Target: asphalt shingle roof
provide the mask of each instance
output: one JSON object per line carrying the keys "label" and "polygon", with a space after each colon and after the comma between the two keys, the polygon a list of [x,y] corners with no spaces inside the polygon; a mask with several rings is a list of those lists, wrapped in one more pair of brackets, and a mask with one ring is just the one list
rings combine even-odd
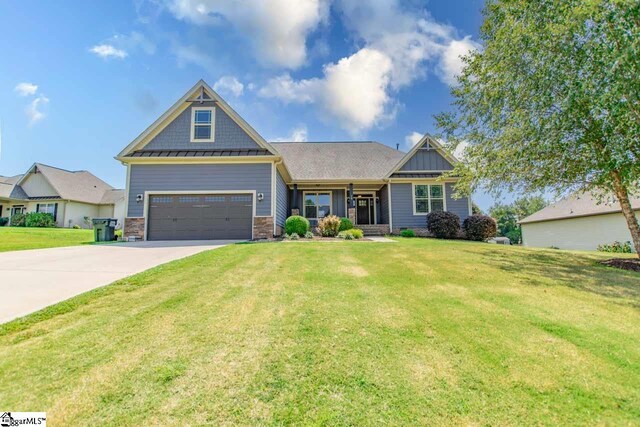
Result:
{"label": "asphalt shingle roof", "polygon": [[[586,193],[578,193],[567,197],[540,210],[520,221],[520,223],[528,223],[587,216],[621,212],[621,208],[619,203],[615,198],[607,197],[603,203],[598,204],[597,198],[590,194]],[[640,198],[631,198],[631,205],[634,210],[640,210]]]}
{"label": "asphalt shingle roof", "polygon": [[[46,165],[37,162],[34,166],[47,180],[58,194],[60,196],[47,196],[46,199],[54,199],[58,198],[62,199],[95,204],[112,204],[124,196],[124,190],[117,190],[87,171],[70,171]],[[32,200],[43,199],[41,195],[34,194],[29,196],[17,183],[22,179],[24,175],[18,175],[13,177],[4,177],[0,176],[0,197],[16,199]],[[28,173],[32,172],[31,168]]]}
{"label": "asphalt shingle roof", "polygon": [[361,142],[275,142],[271,143],[283,157],[288,170],[294,180],[379,180],[384,178],[403,157],[405,153],[380,143],[369,141]]}

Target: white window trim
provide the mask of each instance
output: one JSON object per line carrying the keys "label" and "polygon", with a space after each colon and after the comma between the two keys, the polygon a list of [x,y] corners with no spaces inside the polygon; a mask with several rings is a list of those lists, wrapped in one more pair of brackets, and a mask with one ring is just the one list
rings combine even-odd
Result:
{"label": "white window trim", "polygon": [[[303,216],[310,220],[314,220],[318,221],[319,219],[317,216],[317,208],[316,211],[316,218],[310,218],[306,216],[306,210],[307,206],[305,202],[307,194],[328,194],[330,198],[329,207],[329,214],[324,216],[333,215],[333,199],[332,201],[333,194],[332,190],[319,190],[315,191],[303,191],[303,198],[302,202],[303,206]],[[317,203],[315,206],[318,207]]]}
{"label": "white window trim", "polygon": [[[55,203],[37,203],[37,208],[38,212],[47,213],[51,213],[53,216],[55,213]],[[44,207],[47,207],[50,206],[53,208],[53,212],[46,212],[42,211],[43,206]]]}
{"label": "white window trim", "polygon": [[[215,107],[191,107],[191,120],[190,124],[191,128],[190,133],[190,142],[195,143],[200,143],[215,142]],[[195,125],[196,127],[195,119],[196,111],[211,111],[211,138],[207,139],[195,139]]]}
{"label": "white window trim", "polygon": [[[415,189],[416,185],[426,185],[430,186],[434,185],[438,185],[442,186],[443,196],[442,198],[443,202],[443,210],[447,212],[446,195],[446,187],[444,183],[412,183],[412,195],[413,211],[413,215],[420,216],[426,216],[431,212],[422,213],[416,211],[416,204]],[[431,200],[430,191],[428,196],[429,204],[429,209],[430,211]],[[438,200],[440,199],[435,199]]]}

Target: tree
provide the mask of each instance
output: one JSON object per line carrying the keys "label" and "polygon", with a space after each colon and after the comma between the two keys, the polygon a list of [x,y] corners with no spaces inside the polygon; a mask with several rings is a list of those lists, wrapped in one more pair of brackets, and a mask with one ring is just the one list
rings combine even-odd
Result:
{"label": "tree", "polygon": [[483,187],[497,195],[505,190],[522,194],[549,191],[559,195],[577,191],[588,191],[602,198],[613,193],[620,203],[636,250],[640,257],[640,227],[629,201],[629,195],[637,192],[640,177],[640,2],[624,0],[490,0],[483,12],[485,19],[481,29],[483,48],[464,57],[464,68],[451,92],[454,98],[453,110],[436,115],[437,124],[450,149],[455,149],[463,140],[468,146],[465,151],[465,163],[457,165],[452,173],[461,177],[456,188],[458,193],[469,194],[474,188]]}
{"label": "tree", "polygon": [[490,208],[489,213],[496,221],[498,228],[498,236],[508,237],[514,243],[521,243],[522,234],[518,221],[544,208],[547,204],[544,198],[540,196],[525,197],[516,199],[512,204],[497,204]]}

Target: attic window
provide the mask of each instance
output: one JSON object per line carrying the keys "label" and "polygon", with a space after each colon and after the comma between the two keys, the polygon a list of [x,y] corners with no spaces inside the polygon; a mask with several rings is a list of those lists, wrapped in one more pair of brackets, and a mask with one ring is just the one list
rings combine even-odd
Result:
{"label": "attic window", "polygon": [[192,107],[191,122],[191,142],[214,142],[215,112],[215,107]]}

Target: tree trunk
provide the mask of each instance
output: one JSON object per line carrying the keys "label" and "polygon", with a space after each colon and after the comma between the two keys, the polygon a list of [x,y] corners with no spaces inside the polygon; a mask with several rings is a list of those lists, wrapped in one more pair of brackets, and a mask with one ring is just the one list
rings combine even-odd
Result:
{"label": "tree trunk", "polygon": [[637,218],[629,200],[629,197],[627,189],[623,184],[618,171],[612,173],[615,193],[621,206],[622,212],[625,217],[627,224],[631,234],[636,253],[640,258],[640,227]]}

